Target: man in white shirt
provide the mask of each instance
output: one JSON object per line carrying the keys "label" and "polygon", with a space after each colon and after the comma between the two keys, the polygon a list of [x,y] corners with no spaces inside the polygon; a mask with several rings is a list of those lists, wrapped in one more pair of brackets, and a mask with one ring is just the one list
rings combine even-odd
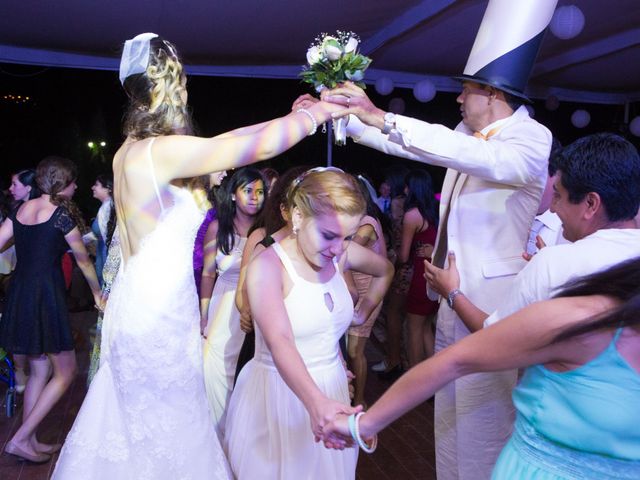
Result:
{"label": "man in white shirt", "polygon": [[[350,117],[347,133],[357,142],[397,156],[448,168],[442,189],[439,232],[433,262],[443,261],[448,249],[457,251],[463,288],[483,308],[493,311],[503,299],[516,275],[526,264],[522,256],[528,232],[538,207],[547,176],[546,170],[551,144],[551,132],[531,118],[514,93],[475,81],[465,80],[458,100],[463,120],[454,130],[400,115],[390,115],[374,106],[361,88],[349,83],[323,95],[349,106]],[[514,415],[510,394],[516,380],[516,371],[470,375],[454,382],[438,392],[435,401],[435,425],[437,477],[445,480],[488,479],[498,455],[511,433]],[[442,350],[470,333],[453,310],[442,304],[437,319],[436,350]]]}
{"label": "man in white shirt", "polygon": [[441,292],[458,291],[453,302],[453,308],[471,331],[489,326],[534,302],[548,299],[560,290],[564,284],[576,278],[603,270],[618,263],[640,256],[640,231],[636,226],[635,220],[640,204],[640,157],[634,146],[626,140],[614,134],[604,133],[581,138],[564,149],[558,156],[558,173],[555,178],[553,199],[551,207],[561,219],[565,238],[571,243],[542,248],[517,276],[511,289],[490,316],[475,305],[458,286],[455,257],[451,257],[450,268],[445,270],[427,266],[426,277]]}

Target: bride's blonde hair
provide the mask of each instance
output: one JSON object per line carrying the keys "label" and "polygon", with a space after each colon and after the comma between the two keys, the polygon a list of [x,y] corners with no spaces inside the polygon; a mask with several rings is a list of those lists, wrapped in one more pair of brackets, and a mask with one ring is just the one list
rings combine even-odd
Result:
{"label": "bride's blonde hair", "polygon": [[124,134],[135,139],[141,139],[153,136],[177,134],[193,134],[193,128],[191,114],[186,103],[186,77],[183,66],[173,45],[159,37],[150,40],[149,63],[145,72],[128,76],[122,83],[130,101],[124,122]]}

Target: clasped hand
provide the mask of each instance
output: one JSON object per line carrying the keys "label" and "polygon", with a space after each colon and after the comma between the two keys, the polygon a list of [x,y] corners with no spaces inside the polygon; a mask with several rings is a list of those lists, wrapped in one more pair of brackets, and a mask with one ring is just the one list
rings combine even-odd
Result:
{"label": "clasped hand", "polygon": [[318,402],[310,411],[311,426],[314,436],[316,442],[322,441],[326,448],[340,450],[353,446],[353,442],[347,426],[347,430],[342,430],[333,426],[342,421],[341,418],[347,419],[349,415],[360,412],[363,409],[361,405],[354,407],[349,406],[325,397]]}
{"label": "clasped hand", "polygon": [[[333,104],[347,107],[332,113],[332,118],[336,119],[343,117],[347,117],[352,114],[358,117],[363,123],[380,128],[385,124],[383,118],[385,112],[374,105],[368,97],[363,89],[348,81],[333,89],[324,89],[321,93],[321,100]],[[294,102],[292,109],[294,111],[301,108],[308,108],[311,104],[320,101],[307,93],[297,98]]]}

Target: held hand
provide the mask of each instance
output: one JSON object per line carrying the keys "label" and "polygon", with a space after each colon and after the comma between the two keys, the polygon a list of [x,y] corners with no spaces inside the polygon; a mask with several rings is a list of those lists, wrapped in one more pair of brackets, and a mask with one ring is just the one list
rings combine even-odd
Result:
{"label": "held hand", "polygon": [[[342,438],[351,440],[348,445],[350,448],[354,443],[349,430],[348,421],[348,415],[342,414],[337,414],[333,420],[324,426],[323,431],[324,438]],[[326,441],[324,443],[326,448],[336,448]],[[344,447],[336,449],[344,449]]]}
{"label": "held hand", "polygon": [[311,428],[316,442],[321,441],[337,445],[347,446],[347,439],[336,436],[325,437],[323,430],[324,426],[333,420],[336,415],[340,414],[344,414],[348,415],[362,411],[362,406],[352,407],[326,397],[323,397],[313,406],[309,412],[311,423]]}
{"label": "held hand", "polygon": [[363,90],[351,82],[345,82],[345,83],[331,90],[323,90],[321,93],[322,100],[347,107],[345,109],[333,114],[333,118],[347,117],[350,113],[356,116],[364,123],[371,126],[382,129],[384,126],[384,116],[385,112],[374,105]]}
{"label": "held hand", "polygon": [[101,292],[97,292],[93,294],[95,304],[95,308],[100,312],[104,312],[104,311],[106,304],[106,299],[103,299]]}
{"label": "held hand", "polygon": [[250,312],[249,310],[244,310],[240,312],[240,326],[241,330],[245,333],[251,333],[253,330],[253,323]]}
{"label": "held hand", "polygon": [[294,112],[302,108],[307,109],[320,100],[314,97],[309,94],[305,94],[300,96],[293,102],[291,110]]}
{"label": "held hand", "polygon": [[448,261],[449,259],[449,267],[446,269],[442,269],[435,266],[425,260],[424,262],[425,268],[425,272],[424,276],[430,287],[441,295],[445,297],[453,290],[459,288],[460,284],[460,280],[459,273],[457,269],[455,256],[454,252],[449,252]]}

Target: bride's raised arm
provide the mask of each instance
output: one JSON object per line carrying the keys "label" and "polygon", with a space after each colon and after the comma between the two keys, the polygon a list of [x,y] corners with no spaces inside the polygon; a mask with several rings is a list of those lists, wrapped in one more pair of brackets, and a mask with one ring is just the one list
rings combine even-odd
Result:
{"label": "bride's raised arm", "polygon": [[343,108],[326,102],[318,102],[308,108],[290,113],[285,116],[255,125],[234,130],[212,138],[204,138],[182,135],[173,135],[157,138],[152,148],[152,155],[155,161],[156,173],[159,179],[169,181],[173,179],[198,176],[212,172],[234,168],[274,157],[282,153],[314,132],[322,124],[331,118],[331,113]]}

